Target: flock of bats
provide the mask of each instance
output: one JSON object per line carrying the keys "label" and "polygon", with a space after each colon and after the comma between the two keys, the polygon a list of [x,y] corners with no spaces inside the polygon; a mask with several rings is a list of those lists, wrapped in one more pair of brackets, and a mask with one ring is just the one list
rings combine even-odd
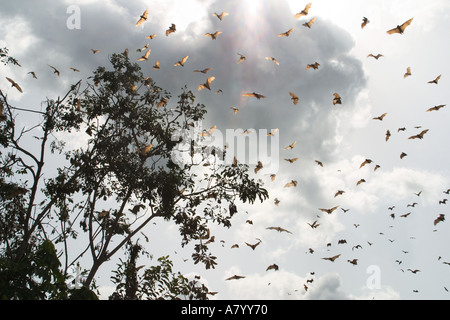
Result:
{"label": "flock of bats", "polygon": [[[413,17],[405,22],[387,31],[387,34],[403,34],[405,30],[412,22]],[[136,60],[138,61],[145,61],[149,60],[151,50],[148,42],[145,46],[136,50],[138,52],[143,52],[143,55]],[[309,16],[309,11],[313,3],[309,3],[301,11],[294,15],[294,19],[298,19]],[[198,91],[206,89],[211,91],[211,84],[216,78],[212,76],[207,78],[205,82],[198,85]],[[270,226],[265,229],[281,233],[292,234],[292,232],[280,226]],[[145,10],[136,23],[136,27],[143,25],[148,19],[149,11]],[[262,99],[266,98],[263,94],[255,92],[242,93],[242,96],[251,98]],[[339,207],[338,205],[331,208],[319,208],[320,211],[326,214],[335,214]],[[423,139],[429,129],[424,129],[419,133],[411,136],[407,139]],[[184,67],[189,57],[186,55],[174,63],[175,68],[179,66]],[[256,238],[257,242],[253,243],[245,242],[245,245],[254,250],[262,243],[262,239]],[[333,93],[332,105],[342,104],[341,96],[337,93]],[[172,23],[165,32],[166,37],[177,31],[176,25]],[[304,21],[303,26],[309,29],[313,27],[316,17]],[[23,91],[19,84],[12,79],[8,77],[6,78],[12,86],[22,93]],[[206,33],[205,36],[209,37],[213,40],[217,40],[222,31],[216,31],[212,33]],[[288,92],[293,104],[297,105],[300,99],[294,92]],[[439,214],[433,221],[434,226],[441,222],[445,221],[445,214]],[[327,261],[334,262],[340,258],[341,254],[320,258]],[[315,70],[320,67],[320,63],[316,62],[305,66],[306,70],[310,69]],[[230,14],[226,12],[212,14],[221,21]],[[279,37],[289,37],[295,28],[292,28],[287,31],[276,35]],[[266,271],[275,271],[279,270],[279,266],[275,263],[267,266]],[[307,224],[313,229],[317,229],[320,226],[319,219]],[[245,278],[245,276],[235,274],[224,280],[237,280]],[[438,105],[425,110],[428,112],[437,111],[446,106],[444,105]],[[298,184],[296,180],[291,180],[284,185],[285,188],[294,187]],[[363,17],[360,29],[364,29],[370,22],[367,17]],[[212,68],[195,69],[193,72],[207,74]],[[236,63],[240,64],[246,61],[245,55],[237,53],[239,57]],[[361,163],[360,168],[373,163],[372,159],[366,159]],[[428,83],[437,85],[441,77],[441,74],[434,79],[428,81]],[[386,117],[388,113],[384,113],[379,116],[373,118],[373,120],[382,121]],[[367,56],[377,60],[384,56],[381,54],[370,54]],[[279,62],[276,58],[267,56],[266,59],[279,66]],[[48,65],[59,78],[61,72],[53,66]],[[353,258],[346,261],[353,265],[358,265],[358,259]],[[334,195],[335,198],[345,193],[345,190],[337,190]],[[284,149],[291,150],[296,146],[296,140]],[[403,76],[406,78],[412,75],[410,66]],[[311,278],[304,285],[304,290],[308,291],[308,285],[315,279]],[[263,167],[260,161],[254,170],[255,174]],[[387,129],[385,137],[386,143],[391,135],[391,131]],[[157,60],[153,66],[154,70],[158,70],[161,66]],[[294,163],[298,158],[287,158],[284,160],[290,163]],[[346,239],[340,239],[337,244],[342,245],[348,244]],[[410,268],[405,269],[414,274],[421,270]],[[215,126],[208,131],[205,131],[204,135],[211,135],[215,128]],[[215,242],[215,237],[208,235],[208,243]],[[410,212],[398,216],[401,218],[406,218],[412,213]],[[239,111],[238,107],[230,107],[236,115]],[[352,250],[362,248],[361,244],[352,246]],[[150,40],[156,37],[156,33],[145,37]],[[274,203],[277,207],[280,202],[279,198],[275,198]],[[448,199],[442,199],[438,204],[445,204]],[[37,79],[35,72],[29,71],[33,78]],[[101,51],[95,49],[91,49],[92,53],[96,54]],[[323,162],[316,160],[317,165],[323,167]],[[356,185],[366,182],[364,179],[360,179]],[[237,243],[231,246],[232,249],[240,247]],[[399,158],[404,158],[407,154],[402,152]],[[344,214],[350,209],[340,208]],[[70,69],[75,72],[79,72],[78,69],[71,67]],[[405,128],[398,128],[397,132],[405,131]],[[277,128],[267,136],[276,134]],[[390,217],[395,220],[395,213],[391,213]],[[381,167],[378,165],[374,165],[374,171]],[[272,181],[275,179],[275,173],[270,176]],[[407,207],[414,207],[418,203],[413,203]],[[314,253],[314,249],[309,248],[309,253]],[[252,220],[247,220],[246,223],[253,224]],[[443,191],[449,195],[450,189]],[[374,243],[366,241],[370,247]],[[396,260],[396,263],[400,264],[402,260]],[[354,224],[355,228],[359,227],[359,224]],[[396,207],[393,206],[388,208],[392,210]],[[164,106],[166,102],[157,106]],[[415,194],[420,197],[421,192]],[[128,54],[128,48],[124,53]],[[395,240],[389,239],[390,243]],[[332,245],[328,242],[327,247]],[[219,89],[216,93],[222,92]],[[443,264],[450,264],[448,261]],[[309,274],[314,275],[314,271]],[[216,294],[211,291],[210,294]]]}

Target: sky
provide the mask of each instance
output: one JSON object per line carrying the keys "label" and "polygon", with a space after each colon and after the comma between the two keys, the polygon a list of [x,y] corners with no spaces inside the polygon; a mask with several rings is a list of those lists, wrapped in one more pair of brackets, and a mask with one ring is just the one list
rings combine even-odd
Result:
{"label": "sky", "polygon": [[[213,299],[449,299],[450,275],[449,229],[447,220],[434,226],[434,219],[448,211],[448,205],[438,203],[449,195],[442,193],[450,188],[449,152],[445,145],[450,133],[448,107],[426,113],[430,107],[447,104],[450,97],[448,86],[450,44],[446,41],[450,23],[450,5],[448,1],[318,0],[314,1],[200,0],[109,1],[83,0],[41,1],[11,1],[3,4],[0,13],[0,47],[6,46],[23,67],[1,66],[0,87],[8,88],[7,76],[19,83],[24,91],[23,95],[13,88],[6,89],[9,99],[18,106],[39,110],[47,97],[55,98],[80,79],[86,80],[98,66],[108,66],[108,57],[129,47],[131,59],[137,59],[143,54],[135,51],[148,43],[151,51],[148,61],[139,62],[143,72],[176,98],[185,84],[206,107],[208,112],[202,124],[205,129],[215,126],[218,133],[226,134],[226,130],[278,131],[272,141],[280,146],[276,153],[260,158],[266,168],[253,176],[262,180],[271,197],[262,204],[241,205],[230,229],[210,227],[217,240],[209,247],[219,262],[215,269],[206,270],[190,260],[191,246],[180,248],[181,240],[175,225],[161,221],[144,231],[150,239],[147,250],[156,257],[169,254],[176,269],[192,279],[196,274],[215,294]],[[104,298],[112,291],[106,270],[117,262],[111,261],[97,281]],[[412,18],[412,22],[401,35],[386,32]],[[75,147],[82,143],[77,135],[67,135],[67,145]],[[215,77],[210,90],[197,90],[211,75]],[[148,20],[140,26],[134,25],[147,8]],[[311,6],[307,16],[294,18],[309,2]],[[249,91],[265,95],[263,99],[241,96]],[[164,32],[173,22],[178,30],[167,37]],[[185,67],[175,67],[173,63],[188,55]],[[292,233],[269,230],[269,226],[281,226]],[[295,106],[288,92],[294,92],[300,100]],[[427,129],[423,139],[407,139]],[[341,96],[341,104],[333,105],[334,92]],[[54,75],[48,64],[61,70],[60,78]],[[204,34],[222,31],[214,41]],[[297,187],[284,187],[291,180],[297,180]],[[318,209],[336,207],[330,215]],[[220,21],[213,13],[228,12]],[[265,270],[271,264],[278,264],[279,270]],[[304,24],[312,18],[317,18],[309,29]],[[245,276],[238,280],[224,280],[233,275]],[[315,62],[319,63],[318,70],[305,67]],[[257,243],[261,239],[254,251],[244,243]],[[207,75],[192,71],[211,68]],[[364,16],[370,21],[365,27],[360,27]],[[404,78],[407,67],[411,67],[411,76]],[[251,158],[248,163],[252,169],[257,158]],[[39,79],[33,79],[28,71],[34,71]],[[440,75],[439,83],[427,83]],[[283,159],[296,157],[297,161],[290,163]],[[239,54],[247,59],[238,65]],[[290,36],[277,36],[292,29]],[[278,65],[265,57],[276,57]],[[335,261],[322,259],[340,255]],[[152,69],[158,59],[160,70]],[[237,115],[231,110],[232,106],[240,109]],[[383,55],[377,60],[368,54]],[[383,120],[372,119],[387,113]],[[361,167],[366,158],[373,161]],[[318,228],[308,226],[317,220]],[[158,35],[153,39],[145,39],[150,34]],[[73,72],[69,67],[78,68],[80,73]],[[356,266],[348,262],[358,258]],[[392,134],[386,142],[387,129]],[[335,197],[337,190],[346,191]],[[291,150],[285,148],[296,141]]]}

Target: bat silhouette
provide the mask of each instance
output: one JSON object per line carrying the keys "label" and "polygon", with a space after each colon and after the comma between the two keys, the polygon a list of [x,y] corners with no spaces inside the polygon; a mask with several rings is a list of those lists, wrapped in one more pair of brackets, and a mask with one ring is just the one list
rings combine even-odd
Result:
{"label": "bat silhouette", "polygon": [[320,224],[317,223],[317,220],[315,220],[312,224],[308,223],[307,223],[310,227],[314,229],[318,227]]}
{"label": "bat silhouette", "polygon": [[72,67],[69,68],[69,69],[75,72],[80,72],[80,70]]}
{"label": "bat silhouette", "polygon": [[312,63],[314,64],[308,64],[305,68],[305,70],[307,70],[311,68],[314,69],[319,69],[317,68],[321,65],[317,62]]}
{"label": "bat silhouette", "polygon": [[137,22],[135,26],[137,27],[138,26],[142,24],[147,20],[148,16],[148,8],[140,17],[140,18]]}
{"label": "bat silhouette", "polygon": [[89,49],[91,50],[93,54],[98,54],[96,53],[100,52],[100,50],[94,49]]}
{"label": "bat silhouette", "polygon": [[152,35],[147,36],[144,38],[152,40],[153,39],[156,37],[156,34],[152,34]]}
{"label": "bat silhouette", "polygon": [[199,134],[202,136],[211,136],[214,131],[215,131],[216,127],[216,125],[212,126],[208,131],[204,130],[203,129],[202,133]]}
{"label": "bat silhouette", "polygon": [[361,163],[360,168],[361,168],[367,164],[369,164],[373,162],[374,161],[370,159],[366,159]]}
{"label": "bat silhouette", "polygon": [[351,209],[347,209],[341,208],[341,210],[345,213],[349,211]]}
{"label": "bat silhouette", "polygon": [[290,92],[289,93],[290,97],[291,95],[291,100],[292,100],[294,105],[298,105],[297,104],[299,100],[298,95],[297,97],[294,93]]}
{"label": "bat silhouette", "polygon": [[237,280],[245,278],[245,276],[234,275],[230,277],[224,280]]}
{"label": "bat silhouette", "polygon": [[232,109],[235,115],[236,114],[239,112],[239,109],[235,107],[231,106],[230,109]]}
{"label": "bat silhouette", "polygon": [[303,16],[307,16],[308,14],[308,12],[311,7],[312,3],[308,3],[303,10],[296,14],[295,14],[294,18],[297,19]]}
{"label": "bat silhouette", "polygon": [[426,112],[437,111],[442,108],[446,106],[447,105],[439,105],[432,107],[426,110]]}
{"label": "bat silhouette", "polygon": [[408,67],[407,68],[406,72],[405,72],[403,77],[405,78],[409,76],[411,76],[411,69],[412,68]]}
{"label": "bat silhouette", "polygon": [[408,155],[404,152],[403,151],[400,155],[400,159],[402,159],[406,156]]}
{"label": "bat silhouette", "polygon": [[32,75],[34,79],[37,79],[37,77],[35,73],[36,72],[31,71],[27,73]]}
{"label": "bat silhouette", "polygon": [[419,203],[415,202],[411,204],[407,204],[407,207],[414,207]]}
{"label": "bat silhouette", "polygon": [[192,72],[199,72],[205,74],[212,69],[210,68],[206,68],[202,70],[195,70]]}
{"label": "bat silhouette", "polygon": [[270,174],[271,181],[274,181],[276,177],[276,174]]}
{"label": "bat silhouette", "polygon": [[341,254],[337,254],[339,255],[334,255],[336,256],[321,258],[324,260],[328,260],[333,262],[338,258],[339,258]]}
{"label": "bat silhouette", "polygon": [[48,65],[49,67],[53,69],[55,74],[57,74],[58,78],[60,75],[60,71],[54,67],[50,65]]}
{"label": "bat silhouette", "polygon": [[362,246],[358,244],[358,245],[352,247],[352,251],[355,249],[362,249]]}
{"label": "bat silhouette", "polygon": [[149,45],[149,43],[148,43],[142,48],[140,48],[135,51],[137,52],[141,52],[147,49],[148,49]]}
{"label": "bat silhouette", "polygon": [[273,57],[265,57],[266,61],[267,60],[273,61],[275,64],[279,65],[279,64],[278,60]]}
{"label": "bat silhouette", "polygon": [[166,33],[165,31],[166,36],[169,36],[169,34],[174,33],[176,30],[176,25],[172,23],[170,27],[166,30]]}
{"label": "bat silhouette", "polygon": [[17,83],[12,79],[8,77],[5,78],[11,83],[11,87],[15,87],[19,92],[23,93],[23,91],[21,87],[20,87],[18,83]]}
{"label": "bat silhouette", "polygon": [[154,70],[156,70],[160,69],[160,64],[159,60],[155,62],[154,67],[153,65]]}
{"label": "bat silhouette", "polygon": [[274,135],[278,132],[278,128],[277,128],[275,129],[274,129],[270,132],[266,135],[268,136],[273,136]]}
{"label": "bat silhouette", "polygon": [[341,98],[339,94],[337,93],[332,94],[334,95],[333,101],[333,105],[339,104],[343,103],[341,101]]}
{"label": "bat silhouette", "polygon": [[358,265],[357,264],[358,259],[353,259],[351,260],[347,260],[348,262],[354,265]]}
{"label": "bat silhouette", "polygon": [[366,57],[372,57],[376,59],[377,60],[381,57],[385,57],[381,54],[373,55],[374,54],[370,54]]}
{"label": "bat silhouette", "polygon": [[426,134],[429,130],[430,129],[426,129],[422,131],[419,134],[415,135],[409,137],[408,139],[423,139],[425,133]]}
{"label": "bat silhouette", "polygon": [[217,31],[214,33],[206,33],[205,36],[210,36],[212,40],[213,40],[217,39],[217,36],[222,33],[221,31]]}
{"label": "bat silhouette", "polygon": [[261,241],[260,239],[257,243],[253,244],[252,244],[245,242],[245,244],[251,248],[253,249],[251,250],[255,250],[255,249],[261,242]]}
{"label": "bat silhouette", "polygon": [[186,62],[189,57],[190,56],[184,56],[183,58],[175,63],[174,66],[180,66],[184,67],[185,62]]}
{"label": "bat silhouette", "polygon": [[276,264],[271,264],[273,265],[269,265],[266,269],[266,271],[271,270],[275,270],[275,271],[279,270],[279,266]]}
{"label": "bat silhouette", "polygon": [[289,37],[290,33],[295,29],[293,28],[292,28],[287,31],[283,33],[279,34],[278,33],[278,37],[284,37],[282,36]]}
{"label": "bat silhouette", "polygon": [[200,84],[198,87],[198,91],[203,90],[201,89],[205,89],[212,90],[210,89],[210,85],[215,79],[215,77],[213,76],[211,77],[209,77],[204,84]]}
{"label": "bat silhouette", "polygon": [[375,120],[379,120],[382,121],[383,119],[387,114],[388,113],[383,113],[383,114],[377,117],[372,118]]}
{"label": "bat silhouette", "polygon": [[406,269],[409,271],[413,273],[413,274],[417,274],[415,273],[419,272],[421,271],[417,269],[411,270],[413,269]]}
{"label": "bat silhouette", "polygon": [[303,26],[310,28],[311,28],[312,25],[316,20],[315,16],[314,18],[313,18],[307,22],[303,23]]}
{"label": "bat silhouette", "polygon": [[283,159],[286,161],[292,163],[298,160],[298,158],[292,158],[288,159]]}
{"label": "bat silhouette", "polygon": [[232,248],[239,248],[239,245],[237,244],[235,244],[230,247]]}
{"label": "bat silhouette", "polygon": [[446,221],[445,220],[445,216],[444,214],[440,214],[434,221],[434,225],[436,225],[440,222]]}
{"label": "bat silhouette", "polygon": [[335,206],[335,207],[329,209],[319,208],[320,211],[325,212],[329,214],[330,214],[338,208],[339,208],[339,206]]}
{"label": "bat silhouette", "polygon": [[141,57],[136,60],[138,61],[144,61],[148,60],[149,57],[151,52],[151,49],[150,49],[148,50],[147,50],[145,54]]}
{"label": "bat silhouette", "polygon": [[242,94],[242,96],[249,97],[254,97],[258,99],[258,100],[262,98],[265,98],[265,96],[261,94],[253,92],[254,93],[246,93]]}
{"label": "bat silhouette", "polygon": [[398,25],[394,28],[387,31],[388,34],[393,34],[397,33],[399,34],[403,34],[406,28],[406,27],[410,25],[413,19],[414,18],[412,18],[408,20],[401,25]]}
{"label": "bat silhouette", "polygon": [[338,240],[338,244],[345,244],[348,242],[344,239],[340,239],[342,240]]}
{"label": "bat silhouette", "polygon": [[365,179],[361,179],[355,184],[358,185],[362,183],[366,182]]}
{"label": "bat silhouette", "polygon": [[236,62],[239,64],[243,62],[245,59],[246,61],[246,57],[243,55],[239,53],[237,53],[240,57],[238,61]]}
{"label": "bat silhouette", "polygon": [[281,201],[277,198],[274,199],[274,204],[278,206],[280,202]]}
{"label": "bat silhouette", "polygon": [[258,163],[254,170],[254,173],[257,174],[259,170],[261,170],[263,167],[263,165],[261,161],[258,161]]}
{"label": "bat silhouette", "polygon": [[289,182],[283,186],[286,188],[287,187],[296,187],[297,185],[297,181],[295,180],[291,180],[291,182]]}
{"label": "bat silhouette", "polygon": [[385,137],[385,141],[388,141],[391,135],[390,130],[387,130],[386,133]]}
{"label": "bat silhouette", "polygon": [[267,227],[266,229],[270,230],[274,230],[280,232],[280,233],[283,232],[289,233],[291,234],[293,233],[281,227]]}
{"label": "bat silhouette", "polygon": [[371,22],[367,19],[369,18],[363,17],[363,19],[361,25],[361,29],[362,29],[369,23]]}
{"label": "bat silhouette", "polygon": [[296,143],[296,141],[293,142],[293,143],[283,149],[288,150],[293,149]]}
{"label": "bat silhouette", "polygon": [[335,194],[334,197],[336,197],[343,194],[344,193],[346,192],[342,190],[338,190]]}
{"label": "bat silhouette", "polygon": [[213,12],[213,16],[216,16],[221,22],[223,18],[224,17],[229,15],[229,13],[227,12],[221,12],[220,14],[214,13]]}
{"label": "bat silhouette", "polygon": [[412,213],[410,212],[407,213],[402,215],[399,216],[401,217],[407,218],[405,217],[407,217]]}
{"label": "bat silhouette", "polygon": [[406,128],[404,127],[400,128],[398,128],[397,132],[404,131],[406,131]]}
{"label": "bat silhouette", "polygon": [[432,84],[435,83],[433,84],[438,84],[439,79],[440,81],[441,75],[438,76],[433,80],[427,82]]}

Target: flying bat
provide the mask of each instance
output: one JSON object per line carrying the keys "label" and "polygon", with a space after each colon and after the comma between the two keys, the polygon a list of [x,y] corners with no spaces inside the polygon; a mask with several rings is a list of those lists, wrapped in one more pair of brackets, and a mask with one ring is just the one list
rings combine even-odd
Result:
{"label": "flying bat", "polygon": [[408,139],[423,139],[424,134],[425,134],[430,130],[428,129],[421,131],[419,134],[415,135],[409,137]]}
{"label": "flying bat", "polygon": [[370,54],[366,57],[372,57],[376,59],[377,60],[381,57],[385,57],[381,54],[373,55],[374,54]]}
{"label": "flying bat", "polygon": [[438,84],[439,79],[440,81],[441,75],[438,76],[433,80],[427,82],[429,83],[433,84],[431,83]]}
{"label": "flying bat", "polygon": [[137,27],[138,26],[144,23],[148,18],[148,8],[140,17],[140,18],[137,22],[135,26]]}
{"label": "flying bat", "polygon": [[307,22],[303,23],[303,26],[310,28],[311,28],[312,24],[315,22],[316,18],[315,17],[313,18]]}
{"label": "flying bat", "polygon": [[334,207],[329,209],[319,208],[320,211],[325,212],[329,214],[330,214],[338,208],[340,206],[336,206]]}
{"label": "flying bat", "polygon": [[367,164],[369,164],[373,162],[371,159],[366,159],[361,163],[360,168],[361,168]]}
{"label": "flying bat", "polygon": [[80,72],[80,70],[72,67],[68,68],[75,72]]}
{"label": "flying bat", "polygon": [[417,269],[411,270],[413,269],[406,269],[409,271],[415,274],[418,272],[419,272],[421,271]]}
{"label": "flying bat", "polygon": [[393,34],[397,33],[402,34],[404,33],[406,27],[410,25],[413,19],[414,18],[412,18],[408,20],[401,25],[398,25],[394,28],[387,31],[388,34]]}
{"label": "flying bat", "polygon": [[213,12],[213,16],[216,16],[221,22],[223,18],[224,17],[229,15],[229,13],[227,12],[221,12],[220,14],[214,13]]}
{"label": "flying bat", "polygon": [[210,85],[215,79],[215,77],[213,76],[211,77],[209,77],[204,84],[200,84],[198,87],[198,91],[203,90],[201,89],[205,89],[212,90],[210,89]]}
{"label": "flying bat", "polygon": [[339,258],[341,254],[337,254],[339,255],[336,255],[332,257],[327,257],[321,259],[328,260],[333,262],[338,258]]}
{"label": "flying bat", "polygon": [[277,128],[275,129],[274,129],[270,132],[266,135],[268,136],[273,136],[277,133],[279,129]]}
{"label": "flying bat", "polygon": [[157,60],[154,65],[153,67],[155,71],[156,70],[160,69],[160,64],[159,60]]}
{"label": "flying bat", "polygon": [[94,49],[90,49],[93,54],[98,54],[96,53],[100,52],[100,50]]}
{"label": "flying bat", "polygon": [[355,184],[358,185],[362,183],[366,182],[365,179],[361,179]]}
{"label": "flying bat", "polygon": [[239,112],[239,109],[236,107],[231,106],[230,109],[232,109],[235,115],[236,114]]}
{"label": "flying bat", "polygon": [[311,68],[314,69],[319,69],[317,68],[321,65],[317,62],[315,62],[311,64],[307,64],[307,67],[306,65],[305,70],[307,70]]}
{"label": "flying bat", "polygon": [[298,105],[297,104],[299,100],[298,95],[297,97],[294,93],[290,92],[289,93],[290,97],[291,95],[291,100],[292,100],[294,105]]}
{"label": "flying bat", "polygon": [[279,65],[279,63],[277,59],[273,57],[265,57],[266,61],[267,60],[273,61],[275,64]]}
{"label": "flying bat", "polygon": [[50,65],[48,65],[49,67],[53,69],[55,74],[57,74],[58,78],[60,75],[60,71],[54,67]]}
{"label": "flying bat", "polygon": [[372,118],[375,120],[379,120],[382,121],[383,119],[387,114],[388,113],[383,113],[383,114],[377,117]]}
{"label": "flying bat", "polygon": [[345,244],[348,242],[344,239],[340,239],[342,240],[338,240],[338,244]]}
{"label": "flying bat", "polygon": [[335,194],[334,197],[336,197],[345,193],[346,192],[342,190],[338,190]]}
{"label": "flying bat", "polygon": [[184,67],[185,62],[186,62],[189,57],[190,56],[184,56],[181,60],[176,62],[174,65],[175,66],[180,66]]}
{"label": "flying bat", "polygon": [[288,150],[293,149],[296,143],[296,141],[293,142],[293,143],[283,149]]}
{"label": "flying bat", "polygon": [[261,161],[258,161],[258,163],[254,170],[254,173],[257,174],[259,170],[261,170],[263,167],[263,165]]}
{"label": "flying bat", "polygon": [[150,49],[148,50],[147,50],[145,54],[141,57],[136,60],[138,61],[144,61],[148,60],[149,57],[151,52],[151,49]]}
{"label": "flying bat", "polygon": [[434,221],[434,225],[437,225],[437,223],[442,222],[445,220],[445,216],[444,214],[440,214]]}
{"label": "flying bat", "polygon": [[35,73],[36,72],[31,71],[27,73],[32,75],[34,79],[37,79],[37,77]]}
{"label": "flying bat", "polygon": [[147,36],[144,38],[152,40],[153,39],[156,37],[156,34],[152,34],[152,35]]}
{"label": "flying bat", "polygon": [[386,143],[388,141],[391,135],[390,130],[387,130],[386,132],[385,139]]}
{"label": "flying bat", "polygon": [[314,229],[318,227],[320,224],[317,223],[317,220],[315,220],[312,224],[308,223],[307,223],[310,227]]}
{"label": "flying bat", "polygon": [[245,59],[246,61],[246,57],[243,55],[239,53],[237,53],[240,57],[238,61],[236,62],[239,64],[243,62]]}
{"label": "flying bat", "polygon": [[234,275],[230,277],[224,280],[237,280],[245,278],[245,276]]}
{"label": "flying bat", "polygon": [[266,98],[265,97],[264,95],[253,92],[254,93],[245,93],[241,95],[243,96],[250,97],[254,97],[258,99],[258,100],[262,98]]}
{"label": "flying bat", "polygon": [[269,266],[268,266],[266,270],[266,271],[271,270],[275,270],[275,271],[279,270],[279,266],[277,264],[273,264]]}
{"label": "flying bat", "polygon": [[11,83],[11,87],[15,87],[19,92],[23,93],[22,89],[19,85],[18,83],[17,83],[12,79],[8,77],[5,78]]}
{"label": "flying bat", "polygon": [[278,37],[284,37],[282,36],[288,37],[290,34],[294,29],[295,28],[292,28],[287,31],[283,33],[279,34],[278,33]]}
{"label": "flying bat", "polygon": [[323,167],[323,163],[320,161],[319,160],[315,160],[315,161],[319,166]]}
{"label": "flying bat", "polygon": [[363,29],[369,22],[370,24],[370,22],[367,17],[363,17],[363,19],[361,25],[361,29]]}
{"label": "flying bat", "polygon": [[282,232],[284,232],[292,234],[293,233],[283,228],[279,227],[268,227],[265,229],[274,230],[275,230],[281,233]]}
{"label": "flying bat", "polygon": [[192,72],[199,72],[205,74],[212,69],[210,68],[204,68],[206,69],[199,70],[195,70]]}
{"label": "flying bat", "polygon": [[292,163],[298,160],[298,158],[293,158],[287,159],[288,158],[284,159],[286,161]]}
{"label": "flying bat", "polygon": [[221,31],[217,31],[214,33],[206,33],[205,36],[210,36],[212,40],[216,40],[218,35],[222,33]]}
{"label": "flying bat", "polygon": [[347,260],[348,262],[354,265],[358,265],[357,264],[358,259],[353,259],[351,260]]}
{"label": "flying bat", "polygon": [[283,186],[286,188],[287,187],[296,187],[297,185],[297,181],[295,180],[291,180],[291,182],[289,182]]}
{"label": "flying bat", "polygon": [[404,78],[409,77],[407,76],[411,76],[411,68],[409,67],[407,67],[407,69],[405,73],[404,74]]}
{"label": "flying bat", "polygon": [[255,248],[261,243],[260,239],[257,243],[253,244],[252,244],[245,242],[245,244],[251,248],[253,249],[251,250],[255,250]]}
{"label": "flying bat", "polygon": [[426,110],[426,112],[437,111],[442,108],[446,106],[447,105],[439,105],[432,107]]}
{"label": "flying bat", "polygon": [[294,18],[297,19],[303,16],[307,16],[308,14],[308,12],[311,7],[312,3],[308,3],[303,10],[296,14],[295,14]]}
{"label": "flying bat", "polygon": [[216,127],[216,125],[212,126],[208,131],[204,130],[203,129],[202,133],[199,134],[202,136],[211,136],[214,131],[215,131]]}
{"label": "flying bat", "polygon": [[408,155],[404,152],[403,151],[400,155],[400,159],[402,159],[406,156]]}
{"label": "flying bat", "polygon": [[166,30],[166,33],[165,31],[166,36],[169,36],[169,34],[174,33],[176,30],[176,25],[172,23],[170,27]]}
{"label": "flying bat", "polygon": [[341,104],[341,98],[339,94],[337,93],[332,94],[334,95],[333,101],[333,105],[340,104]]}

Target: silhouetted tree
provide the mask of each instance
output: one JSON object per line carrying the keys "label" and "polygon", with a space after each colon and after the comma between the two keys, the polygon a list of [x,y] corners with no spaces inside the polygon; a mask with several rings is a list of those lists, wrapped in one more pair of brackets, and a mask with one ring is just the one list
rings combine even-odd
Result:
{"label": "silhouetted tree", "polygon": [[[172,264],[168,257],[161,257],[158,266],[136,269],[136,263],[142,248],[136,241],[150,222],[159,219],[173,222],[179,227],[182,247],[195,240],[193,260],[204,264],[206,268],[214,268],[217,258],[210,253],[205,240],[209,235],[209,224],[215,223],[230,228],[232,216],[238,211],[235,203],[268,199],[268,192],[249,175],[248,165],[242,164],[225,164],[218,156],[205,167],[205,162],[191,161],[175,161],[173,156],[185,136],[178,134],[204,119],[206,110],[204,105],[196,104],[193,93],[184,88],[175,103],[169,93],[156,85],[152,79],[144,77],[138,64],[132,63],[125,53],[110,56],[111,68],[99,67],[83,86],[83,80],[72,85],[66,94],[56,99],[46,99],[44,111],[25,110],[11,105],[4,91],[0,90],[0,142],[2,146],[0,164],[0,296],[4,299],[95,299],[95,276],[104,263],[112,258],[122,249],[129,253],[128,261],[121,261],[112,279],[117,285],[117,292],[111,296],[116,299],[194,298],[206,298],[207,288],[172,272]],[[72,289],[67,286],[70,270],[86,255],[90,255],[90,266],[83,260],[84,280],[82,289]],[[29,128],[18,128],[18,122],[27,114],[37,115],[35,124]],[[75,134],[82,147],[68,150],[64,140]],[[21,65],[3,49],[0,53],[2,63]],[[165,284],[164,292],[152,291],[156,282]],[[224,155],[226,150],[201,156],[205,159],[216,154]]]}

